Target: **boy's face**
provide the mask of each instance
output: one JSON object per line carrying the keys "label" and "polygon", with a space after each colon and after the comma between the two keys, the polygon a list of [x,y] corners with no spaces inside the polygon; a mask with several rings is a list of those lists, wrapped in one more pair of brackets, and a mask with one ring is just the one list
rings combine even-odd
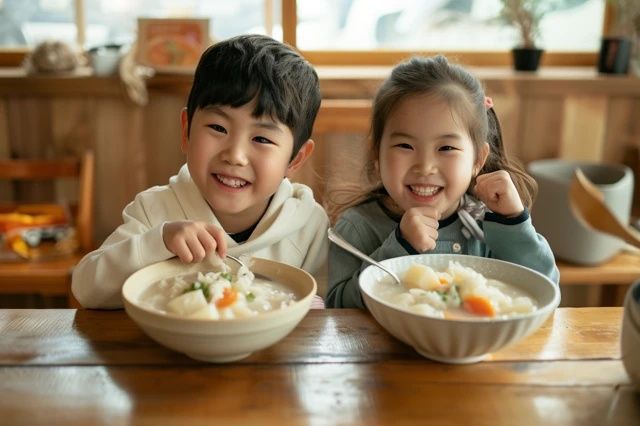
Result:
{"label": "boy's face", "polygon": [[301,149],[296,157],[290,162],[293,146],[293,134],[286,125],[267,116],[258,118],[251,116],[255,104],[251,102],[243,106],[235,108],[228,106],[214,106],[197,109],[193,115],[189,133],[186,109],[181,113],[182,137],[181,150],[186,154],[188,167],[192,178],[226,231],[232,233],[243,231],[257,222],[267,208],[270,198],[277,190],[283,178],[299,168],[313,149],[313,143],[310,139]]}

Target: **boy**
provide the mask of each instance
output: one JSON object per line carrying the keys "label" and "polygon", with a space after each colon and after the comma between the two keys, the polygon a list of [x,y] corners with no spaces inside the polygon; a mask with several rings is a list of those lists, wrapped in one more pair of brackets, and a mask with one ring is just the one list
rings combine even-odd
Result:
{"label": "boy", "polygon": [[198,262],[215,252],[220,256],[248,254],[279,261],[303,268],[318,278],[319,294],[324,295],[326,279],[328,217],[307,186],[290,182],[287,177],[302,166],[313,150],[314,142],[309,138],[321,101],[318,78],[311,65],[289,47],[266,36],[245,35],[217,43],[204,51],[196,70],[186,109],[181,112],[181,148],[187,160],[177,175],[171,178],[168,185],[151,188],[137,195],[123,212],[124,222],[105,241],[100,248],[84,257],[72,273],[72,292],[82,306],[89,308],[122,308],[121,287],[130,274],[150,264],[177,256],[185,263]]}

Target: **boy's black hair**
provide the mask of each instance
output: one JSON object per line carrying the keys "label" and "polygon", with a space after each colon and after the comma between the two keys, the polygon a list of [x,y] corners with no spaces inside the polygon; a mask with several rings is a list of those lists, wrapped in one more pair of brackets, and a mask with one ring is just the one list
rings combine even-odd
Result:
{"label": "boy's black hair", "polygon": [[294,139],[292,159],[296,155],[301,147],[310,137],[321,99],[318,76],[310,64],[300,55],[289,46],[269,37],[261,35],[241,35],[217,43],[211,46],[203,53],[197,66],[187,104],[188,129],[196,109],[208,106],[223,105],[234,107],[240,107],[255,99],[256,106],[253,112],[253,117],[269,116],[281,122],[291,129]]}

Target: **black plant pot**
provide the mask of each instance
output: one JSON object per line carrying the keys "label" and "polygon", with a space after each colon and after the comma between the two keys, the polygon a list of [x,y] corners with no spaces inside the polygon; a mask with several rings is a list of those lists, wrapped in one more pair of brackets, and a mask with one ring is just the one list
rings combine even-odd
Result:
{"label": "black plant pot", "polygon": [[541,57],[544,51],[542,49],[532,48],[514,48],[512,51],[514,68],[518,71],[535,71],[538,69]]}
{"label": "black plant pot", "polygon": [[598,70],[600,73],[621,74],[626,74],[629,67],[631,52],[631,40],[624,37],[607,37],[602,39],[599,55]]}

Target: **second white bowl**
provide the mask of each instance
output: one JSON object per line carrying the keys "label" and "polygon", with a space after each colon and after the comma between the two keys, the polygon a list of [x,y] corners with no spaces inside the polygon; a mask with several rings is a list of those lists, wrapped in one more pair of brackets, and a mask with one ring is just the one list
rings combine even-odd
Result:
{"label": "second white bowl", "polygon": [[504,261],[474,256],[446,254],[424,254],[422,255],[406,256],[385,260],[380,262],[400,276],[414,263],[425,264],[437,270],[445,270],[451,261],[455,261],[464,266],[471,268],[487,277],[499,280],[523,290],[536,300],[539,308],[533,313],[509,318],[457,320],[444,319],[420,315],[405,310],[379,298],[372,292],[374,284],[387,276],[385,272],[374,266],[367,267],[360,276],[360,286],[366,306],[377,321],[393,336],[411,346],[423,356],[437,361],[449,363],[469,363],[481,361],[490,353],[521,340],[539,328],[560,303],[560,292],[558,286],[542,274],[522,266]]}

